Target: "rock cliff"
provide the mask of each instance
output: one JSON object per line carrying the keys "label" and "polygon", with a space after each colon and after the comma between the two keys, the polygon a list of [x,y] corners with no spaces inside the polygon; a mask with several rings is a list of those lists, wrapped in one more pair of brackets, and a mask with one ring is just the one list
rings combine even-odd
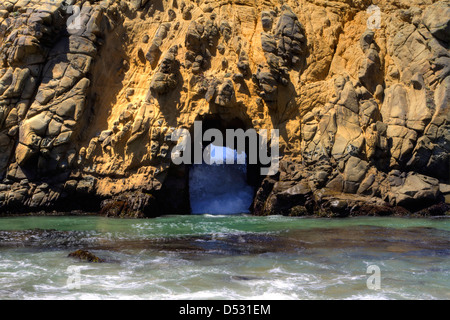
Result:
{"label": "rock cliff", "polygon": [[175,143],[170,137],[175,128],[191,129],[195,120],[203,120],[219,128],[278,129],[280,133],[280,168],[276,175],[253,179],[256,190],[252,210],[253,214],[320,215],[386,214],[418,212],[425,214],[444,214],[450,194],[450,1],[414,0],[377,1],[359,0],[328,1],[316,0],[103,0],[3,0],[0,5],[0,200],[2,212],[25,212],[41,210],[93,210],[115,216],[155,216],[165,213],[189,213],[188,165],[173,165],[170,155]]}

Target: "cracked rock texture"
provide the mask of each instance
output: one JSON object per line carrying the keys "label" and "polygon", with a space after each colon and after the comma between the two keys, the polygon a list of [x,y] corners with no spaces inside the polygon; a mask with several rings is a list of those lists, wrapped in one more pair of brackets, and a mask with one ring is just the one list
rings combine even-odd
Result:
{"label": "cracked rock texture", "polygon": [[[259,215],[272,214],[341,216],[363,214],[444,214],[450,195],[450,1],[415,0],[377,1],[355,0],[336,1],[308,0],[197,0],[71,0],[3,0],[0,4],[0,199],[2,212],[25,212],[41,210],[96,210],[111,216],[141,217],[172,213],[189,213],[188,166],[172,164],[170,155],[175,143],[170,137],[175,128],[192,129],[194,120],[208,120],[224,128],[280,129],[280,168],[276,175],[254,179],[255,196],[251,211]],[[379,26],[368,28],[374,11],[367,10],[372,4],[379,9]]]}

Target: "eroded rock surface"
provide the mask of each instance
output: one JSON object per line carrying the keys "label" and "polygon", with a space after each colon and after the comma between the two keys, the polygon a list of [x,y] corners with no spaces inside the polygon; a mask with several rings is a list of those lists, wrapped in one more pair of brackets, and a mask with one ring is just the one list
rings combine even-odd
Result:
{"label": "eroded rock surface", "polygon": [[224,127],[238,121],[243,129],[280,129],[280,166],[278,174],[258,180],[253,207],[253,214],[324,215],[421,213],[442,214],[447,210],[450,178],[450,1],[378,1],[380,27],[369,29],[369,1],[315,1],[309,0],[229,1],[41,0],[4,0],[0,5],[0,210],[4,212],[43,210],[99,210],[109,216],[154,216],[164,213],[190,213],[186,178],[189,167],[173,165],[170,156],[174,143],[170,136],[177,127],[191,129],[195,120],[212,117]]}

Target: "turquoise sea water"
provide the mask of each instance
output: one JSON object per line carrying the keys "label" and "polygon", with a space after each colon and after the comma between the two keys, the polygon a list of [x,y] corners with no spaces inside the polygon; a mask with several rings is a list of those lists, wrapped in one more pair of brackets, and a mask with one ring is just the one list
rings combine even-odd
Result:
{"label": "turquoise sea water", "polygon": [[[94,216],[21,217],[0,218],[0,299],[450,299],[450,218],[433,219],[365,217],[341,219],[294,218],[277,216],[257,217],[242,215],[227,216],[193,215],[189,216],[168,216],[145,220],[111,219]],[[78,249],[86,249],[103,259],[104,263],[87,263],[68,257],[69,253]],[[372,290],[367,287],[367,281],[372,274],[366,271],[369,265],[378,265],[380,272],[380,289]]]}

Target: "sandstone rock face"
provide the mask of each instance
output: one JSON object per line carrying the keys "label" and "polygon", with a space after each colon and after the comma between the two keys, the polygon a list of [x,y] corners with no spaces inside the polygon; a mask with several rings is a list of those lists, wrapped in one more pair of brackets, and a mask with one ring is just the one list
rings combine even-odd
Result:
{"label": "sandstone rock face", "polygon": [[188,165],[173,165],[170,155],[175,143],[170,137],[176,128],[192,129],[195,120],[209,119],[211,126],[247,129],[278,129],[280,133],[280,167],[276,175],[255,179],[256,192],[252,209],[254,214],[320,215],[385,214],[400,212],[443,213],[447,208],[428,210],[448,200],[450,175],[450,0],[377,1],[379,26],[368,23],[374,11],[367,11],[371,1],[315,1],[311,0],[223,1],[47,0],[4,0],[0,4],[0,200],[2,212],[45,210],[99,210],[106,215],[140,217],[171,213],[189,213]]}

